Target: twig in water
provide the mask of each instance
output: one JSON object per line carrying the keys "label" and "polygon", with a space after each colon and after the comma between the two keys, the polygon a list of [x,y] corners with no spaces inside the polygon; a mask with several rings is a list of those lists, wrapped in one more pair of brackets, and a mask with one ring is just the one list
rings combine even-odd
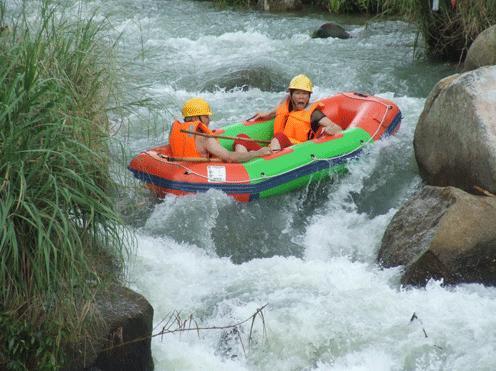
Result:
{"label": "twig in water", "polygon": [[[200,327],[190,314],[188,327],[185,327],[189,320],[187,319],[183,321],[180,317],[180,312],[172,312],[167,320],[168,321],[163,320],[159,323],[166,323],[159,332],[151,335],[138,338],[129,341],[116,344],[102,350],[104,352],[112,350],[116,348],[143,341],[154,337],[161,336],[162,341],[164,335],[180,332],[180,333],[188,331],[196,331],[199,337],[200,333],[200,330],[214,330],[235,329],[251,320],[251,324],[249,338],[249,344],[251,343],[252,333],[254,322],[258,315],[262,318],[264,338],[266,335],[266,330],[264,317],[262,310],[269,304],[266,304],[257,309],[255,313],[248,318],[235,324],[222,326]],[[245,352],[245,348],[242,340],[241,342],[244,354]],[[176,323],[176,328],[172,328],[173,323]],[[194,322],[195,326],[190,326]],[[238,336],[241,336],[238,331]]]}
{"label": "twig in water", "polygon": [[[414,312],[410,320],[410,322],[414,322],[412,321],[417,320],[419,321],[421,325],[423,326],[423,325],[422,321],[418,317],[415,312]],[[425,329],[422,327],[422,330],[425,336],[425,338],[428,338],[428,336]]]}

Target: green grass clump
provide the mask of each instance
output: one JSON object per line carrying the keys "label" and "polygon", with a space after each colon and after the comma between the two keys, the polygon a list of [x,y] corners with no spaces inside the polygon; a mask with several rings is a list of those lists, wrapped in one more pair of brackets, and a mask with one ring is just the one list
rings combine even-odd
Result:
{"label": "green grass clump", "polygon": [[[0,115],[0,308],[3,316],[0,322],[0,369],[12,363],[31,369],[40,369],[42,365],[60,365],[63,360],[63,350],[58,347],[39,345],[38,340],[50,341],[63,335],[63,344],[80,339],[93,308],[93,298],[96,292],[119,275],[124,249],[127,239],[112,201],[113,184],[109,171],[107,105],[112,91],[111,54],[112,46],[103,36],[104,23],[81,17],[71,21],[64,20],[49,1],[29,2],[30,12],[41,15],[37,21],[28,23],[24,15],[17,15],[14,22],[7,19],[5,0],[0,0]],[[19,345],[16,349],[6,335],[10,333],[22,332],[41,352]],[[12,359],[16,354],[30,355],[25,359]],[[35,335],[42,323],[46,333]],[[32,334],[25,334],[31,328]]]}
{"label": "green grass clump", "polygon": [[458,62],[463,61],[470,46],[475,39],[483,30],[496,23],[496,0],[457,0],[456,4],[456,8],[453,9],[449,0],[440,0],[440,9],[436,12],[431,11],[429,4],[418,1],[414,18],[418,26],[426,41],[429,55],[436,58]]}
{"label": "green grass clump", "polygon": [[415,2],[414,0],[322,0],[322,5],[326,6],[329,12],[336,14],[351,13],[385,14],[410,14],[413,10]]}

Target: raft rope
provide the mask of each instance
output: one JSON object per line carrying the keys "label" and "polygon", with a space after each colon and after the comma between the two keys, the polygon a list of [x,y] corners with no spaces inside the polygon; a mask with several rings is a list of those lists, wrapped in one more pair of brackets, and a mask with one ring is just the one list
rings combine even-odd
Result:
{"label": "raft rope", "polygon": [[[236,184],[247,183],[270,179],[279,176],[289,173],[309,165],[314,162],[321,161],[326,161],[330,163],[334,160],[347,156],[361,149],[366,145],[371,142],[378,133],[390,109],[392,109],[392,106],[380,101],[372,100],[372,101],[364,98],[358,97],[351,97],[352,99],[363,100],[380,104],[386,107],[386,109],[382,118],[378,125],[376,130],[372,136],[368,140],[364,142],[357,148],[347,153],[337,156],[329,158],[319,158],[315,156],[311,157],[310,161],[300,166],[275,175],[266,175],[264,174],[257,178],[246,180],[242,180],[238,181],[234,180],[230,181],[216,181],[216,183],[229,183]],[[186,170],[188,174],[192,174],[197,176],[209,180],[208,176],[204,175],[192,170],[186,166],[179,163],[169,162],[167,161],[168,164],[180,167]]]}

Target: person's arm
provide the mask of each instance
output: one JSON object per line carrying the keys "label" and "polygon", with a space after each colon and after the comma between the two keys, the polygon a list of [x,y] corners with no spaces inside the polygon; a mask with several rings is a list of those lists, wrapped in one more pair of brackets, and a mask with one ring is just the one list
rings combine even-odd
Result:
{"label": "person's arm", "polygon": [[208,152],[212,155],[221,159],[226,162],[245,162],[257,157],[265,156],[270,154],[273,152],[267,147],[263,147],[257,151],[245,152],[235,152],[229,151],[222,147],[216,139],[212,138],[208,138],[206,144],[206,148]]}
{"label": "person's arm", "polygon": [[342,132],[342,127],[337,124],[331,121],[328,117],[324,116],[323,118],[318,121],[320,122],[318,122],[320,126],[324,127],[324,131],[326,134],[333,135]]}

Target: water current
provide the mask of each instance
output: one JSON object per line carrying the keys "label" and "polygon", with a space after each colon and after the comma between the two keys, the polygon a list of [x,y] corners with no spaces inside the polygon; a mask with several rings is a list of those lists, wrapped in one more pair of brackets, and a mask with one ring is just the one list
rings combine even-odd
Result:
{"label": "water current", "polygon": [[[239,331],[208,330],[155,337],[152,346],[156,370],[493,370],[496,363],[496,290],[475,284],[447,288],[432,280],[424,289],[401,288],[401,269],[382,269],[375,260],[385,228],[400,205],[422,185],[414,158],[412,142],[415,126],[431,88],[441,78],[455,72],[451,66],[415,59],[416,29],[407,23],[385,19],[337,18],[321,13],[277,14],[216,8],[210,1],[101,0],[85,3],[86,11],[109,17],[119,39],[120,58],[125,66],[123,73],[133,99],[151,99],[156,109],[140,108],[117,125],[116,138],[123,144],[127,160],[144,149],[165,141],[172,119],[180,116],[180,107],[187,98],[199,95],[212,104],[214,128],[247,118],[255,112],[271,110],[282,97],[290,77],[300,73],[308,74],[315,83],[314,99],[343,91],[361,91],[393,99],[404,113],[399,134],[368,148],[360,160],[349,163],[349,174],[279,197],[241,205],[218,191],[156,202],[140,186],[130,187],[131,179],[122,163],[123,194],[120,201],[127,223],[136,235],[137,247],[129,261],[130,286],[148,299],[155,309],[154,320],[157,333],[175,310],[183,320],[191,316],[202,327],[227,325],[243,321],[264,305],[263,314],[255,319],[249,344],[251,321],[239,327]],[[310,38],[310,33],[327,21],[339,21],[353,37],[347,40]]]}

